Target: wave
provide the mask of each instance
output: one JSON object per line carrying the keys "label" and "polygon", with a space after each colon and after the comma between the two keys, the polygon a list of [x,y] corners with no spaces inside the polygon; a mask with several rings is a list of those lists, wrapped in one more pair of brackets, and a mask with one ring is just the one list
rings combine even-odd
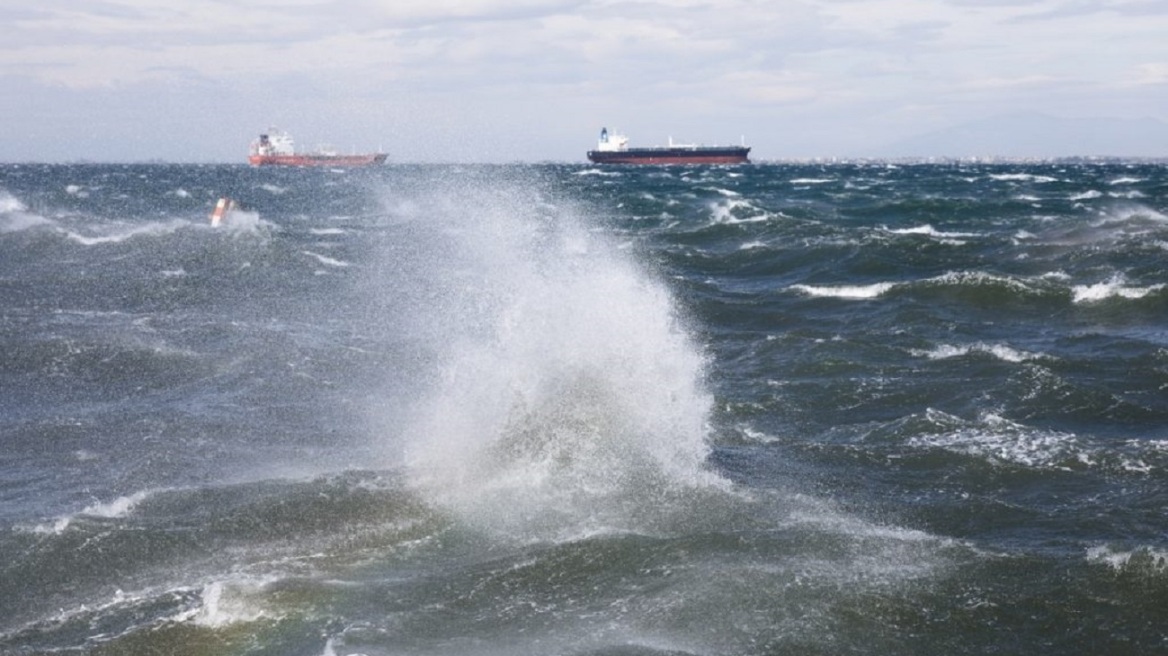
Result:
{"label": "wave", "polygon": [[341,260],[333,258],[310,251],[305,250],[300,252],[313,258],[321,264],[333,267],[340,267],[340,268],[352,266],[351,263]]}
{"label": "wave", "polygon": [[976,343],[964,345],[941,345],[929,350],[911,350],[912,354],[921,357],[925,357],[931,360],[942,360],[963,357],[972,354],[987,354],[1005,362],[1018,363],[1047,358],[1048,356],[1018,350],[1003,344]]}
{"label": "wave", "polygon": [[123,242],[141,236],[156,236],[170,234],[190,225],[190,221],[177,220],[164,223],[151,223],[134,227],[122,232],[100,236],[87,236],[58,226],[57,230],[71,240],[86,246],[92,246]]}
{"label": "wave", "polygon": [[850,300],[866,300],[880,297],[895,287],[898,283],[884,282],[865,285],[818,286],[802,284],[792,285],[789,289],[814,297],[823,297]]}
{"label": "wave", "polygon": [[0,214],[7,214],[21,212],[26,212],[28,209],[26,205],[17,198],[6,191],[0,189]]}
{"label": "wave", "polygon": [[1085,304],[1102,302],[1112,298],[1135,299],[1141,299],[1164,289],[1166,285],[1162,283],[1141,287],[1129,286],[1124,276],[1117,274],[1108,281],[1087,285],[1079,285],[1072,287],[1072,299],[1074,303]]}
{"label": "wave", "polygon": [[984,459],[993,463],[1016,465],[1032,468],[1053,469],[1065,468],[1068,463],[1091,464],[1092,451],[1084,446],[1076,435],[1057,431],[1031,428],[1014,422],[993,413],[987,413],[977,421],[971,423],[930,409],[930,420],[948,429],[914,436],[907,441],[908,446],[916,448],[941,449]]}
{"label": "wave", "polygon": [[1086,554],[1087,562],[1103,564],[1109,567],[1117,573],[1143,574],[1149,576],[1162,577],[1168,573],[1168,551],[1151,547],[1142,547],[1126,550],[1107,545],[1088,548]]}
{"label": "wave", "polygon": [[[995,304],[1012,302],[1040,300],[1051,303],[1069,302],[1079,305],[1100,303],[1115,299],[1134,300],[1149,298],[1164,293],[1168,283],[1157,283],[1143,286],[1130,284],[1122,274],[1116,274],[1109,280],[1097,283],[1073,285],[1071,276],[1061,270],[1034,276],[1016,276],[977,271],[952,271],[934,277],[907,281],[884,281],[855,285],[827,285],[795,284],[785,288],[789,291],[816,298],[830,298],[847,301],[862,301],[879,299],[893,293],[900,295],[908,293],[934,295],[939,292],[948,291],[947,301],[963,299],[970,302]],[[969,347],[949,347],[953,349],[971,348],[974,353],[989,347],[981,345]],[[1018,354],[1024,359],[1042,356],[1033,354]],[[967,354],[948,349],[950,356]]]}
{"label": "wave", "polygon": [[47,534],[61,534],[80,518],[91,517],[107,519],[114,519],[126,517],[143,501],[158,491],[156,490],[145,490],[126,496],[122,496],[108,502],[97,502],[71,515],[59,517],[53,522],[34,526],[29,529],[32,533]]}
{"label": "wave", "polygon": [[1018,181],[1042,183],[1049,183],[1058,182],[1058,179],[1050,176],[1026,173],[1008,173],[1006,174],[989,174],[989,178],[996,181]]}
{"label": "wave", "polygon": [[710,205],[713,223],[718,224],[741,224],[765,222],[773,218],[772,214],[749,201],[738,198],[730,198],[729,200],[717,202]]}
{"label": "wave", "polygon": [[35,227],[53,223],[49,219],[41,215],[30,212],[26,204],[6,191],[0,190],[0,233],[9,233],[20,232]]}
{"label": "wave", "polygon": [[950,232],[938,230],[929,224],[908,228],[892,229],[885,226],[883,229],[891,234],[904,235],[922,235],[942,239],[957,239],[978,237],[983,236],[979,233],[965,232]]}

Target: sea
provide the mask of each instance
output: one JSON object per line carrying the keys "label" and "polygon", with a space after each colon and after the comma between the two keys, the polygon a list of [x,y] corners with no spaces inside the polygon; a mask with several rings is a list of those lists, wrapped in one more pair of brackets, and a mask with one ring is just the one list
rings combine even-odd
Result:
{"label": "sea", "polygon": [[[429,165],[396,163],[370,169],[254,168],[232,164],[0,164],[0,654],[355,656],[429,655],[700,656],[887,654],[1168,654],[1168,163],[1117,160],[1028,162],[819,162],[602,168],[582,163]],[[209,220],[219,198],[235,206],[217,226]]]}

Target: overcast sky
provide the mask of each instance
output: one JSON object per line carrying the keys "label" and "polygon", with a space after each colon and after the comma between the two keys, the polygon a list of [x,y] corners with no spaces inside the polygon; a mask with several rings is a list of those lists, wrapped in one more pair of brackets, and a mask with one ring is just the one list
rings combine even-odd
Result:
{"label": "overcast sky", "polygon": [[[243,162],[249,140],[270,125],[286,128],[303,148],[326,142],[342,150],[385,150],[398,162],[582,161],[602,125],[625,133],[633,145],[657,145],[668,141],[751,144],[754,159],[878,154],[889,144],[974,122],[1038,112],[1086,130],[1097,119],[1164,123],[1168,117],[1168,0],[136,0],[40,0],[0,4],[4,38],[0,46],[0,161],[114,161]],[[1081,154],[1069,138],[1062,154]]]}

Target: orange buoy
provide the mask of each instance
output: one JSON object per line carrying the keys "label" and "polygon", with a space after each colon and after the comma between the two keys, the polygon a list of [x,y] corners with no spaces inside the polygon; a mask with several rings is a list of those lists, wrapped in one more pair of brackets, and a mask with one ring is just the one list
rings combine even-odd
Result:
{"label": "orange buoy", "polygon": [[219,199],[213,212],[210,217],[212,226],[218,226],[224,218],[234,207],[234,201],[225,197]]}

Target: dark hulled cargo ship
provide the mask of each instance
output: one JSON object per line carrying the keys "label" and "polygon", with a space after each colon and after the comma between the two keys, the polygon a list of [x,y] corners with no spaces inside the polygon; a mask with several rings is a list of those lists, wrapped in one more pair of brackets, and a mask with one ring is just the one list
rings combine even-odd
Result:
{"label": "dark hulled cargo ship", "polygon": [[587,151],[587,157],[591,162],[601,164],[728,164],[749,163],[748,155],[751,149],[746,146],[704,146],[684,144],[674,144],[671,138],[668,146],[629,148],[627,136],[609,133],[606,128],[602,128],[596,150]]}

